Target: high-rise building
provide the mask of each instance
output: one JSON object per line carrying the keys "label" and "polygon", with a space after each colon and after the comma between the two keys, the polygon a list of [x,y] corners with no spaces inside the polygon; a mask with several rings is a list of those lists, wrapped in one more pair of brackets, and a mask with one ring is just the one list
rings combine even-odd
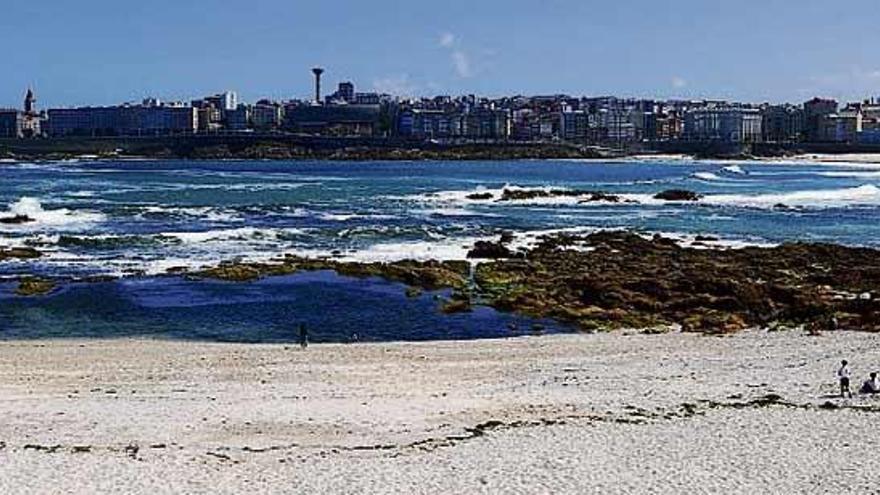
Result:
{"label": "high-rise building", "polygon": [[349,103],[354,102],[355,96],[355,88],[353,83],[349,82],[343,82],[338,84],[338,89],[336,95],[341,100]]}
{"label": "high-rise building", "polygon": [[773,105],[762,108],[762,116],[763,120],[762,127],[764,141],[781,143],[784,142],[794,142],[802,140],[805,129],[804,111],[800,108],[792,105]]}
{"label": "high-rise building", "polygon": [[685,114],[684,130],[686,139],[694,141],[716,141],[728,143],[749,143],[762,142],[762,115],[758,109],[749,108],[720,106],[692,109]]}
{"label": "high-rise building", "polygon": [[23,132],[24,114],[20,111],[16,109],[0,109],[0,138],[23,138]]}
{"label": "high-rise building", "polygon": [[219,110],[224,111],[234,111],[238,106],[238,98],[237,93],[229,91],[204,98],[204,101],[212,105]]}
{"label": "high-rise building", "polygon": [[838,107],[838,101],[831,99],[815,98],[804,103],[804,127],[807,141],[817,141],[821,140],[822,134],[821,123],[824,117],[837,113]]}

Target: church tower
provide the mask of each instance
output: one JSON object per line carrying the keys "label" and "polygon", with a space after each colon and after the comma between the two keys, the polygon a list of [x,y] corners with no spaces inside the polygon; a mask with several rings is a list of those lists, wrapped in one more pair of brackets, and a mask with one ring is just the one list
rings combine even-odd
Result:
{"label": "church tower", "polygon": [[36,110],[36,99],[33,90],[30,88],[28,88],[24,102],[24,111],[26,115],[34,115]]}

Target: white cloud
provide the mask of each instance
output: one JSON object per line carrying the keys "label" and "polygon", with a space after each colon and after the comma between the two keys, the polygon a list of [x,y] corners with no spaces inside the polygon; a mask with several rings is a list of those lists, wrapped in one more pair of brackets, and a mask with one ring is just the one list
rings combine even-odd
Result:
{"label": "white cloud", "polygon": [[450,48],[455,44],[456,38],[454,34],[450,32],[445,32],[441,34],[439,45],[445,48]]}
{"label": "white cloud", "polygon": [[825,95],[843,99],[861,99],[877,93],[880,82],[880,69],[875,68],[865,69],[857,66],[840,72],[830,72],[809,77],[801,94],[812,95]]}
{"label": "white cloud", "polygon": [[676,76],[672,78],[671,83],[674,89],[681,89],[686,87],[687,85],[687,81],[681,77],[677,76]]}
{"label": "white cloud", "polygon": [[376,92],[381,93],[389,94],[394,96],[407,97],[415,96],[418,90],[418,86],[411,82],[407,74],[391,76],[383,78],[377,79],[373,81],[373,87]]}
{"label": "white cloud", "polygon": [[461,78],[470,78],[473,74],[469,58],[466,53],[460,50],[456,50],[452,52],[451,57],[454,69],[457,76]]}
{"label": "white cloud", "polygon": [[450,61],[455,75],[459,78],[468,78],[472,77],[474,73],[471,58],[467,52],[462,48],[458,38],[453,32],[445,32],[441,34],[439,42],[440,47],[449,51]]}

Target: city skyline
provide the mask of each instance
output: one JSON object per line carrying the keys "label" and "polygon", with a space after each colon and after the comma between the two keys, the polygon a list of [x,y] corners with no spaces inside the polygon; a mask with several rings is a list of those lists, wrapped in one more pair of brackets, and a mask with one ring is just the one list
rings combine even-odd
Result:
{"label": "city skyline", "polygon": [[388,0],[365,5],[347,1],[330,8],[298,2],[260,1],[243,10],[240,3],[201,2],[197,5],[180,5],[158,0],[147,6],[120,6],[104,0],[85,1],[72,6],[47,1],[37,6],[14,0],[4,5],[0,26],[10,39],[25,40],[3,57],[7,69],[0,81],[0,107],[17,107],[27,86],[36,88],[42,107],[108,105],[154,96],[169,100],[182,100],[229,89],[238,91],[242,100],[308,98],[312,88],[308,67],[318,64],[327,67],[326,86],[350,79],[362,90],[409,96],[476,94],[485,96],[555,94],[649,98],[718,99],[755,102],[799,102],[818,95],[846,101],[866,99],[880,93],[880,64],[875,63],[870,48],[880,35],[871,30],[867,1],[847,2],[847,6],[831,6],[815,1],[801,2],[795,10],[785,2],[770,1],[708,6],[692,0],[680,0],[658,5],[640,0],[611,5],[595,2],[554,1],[540,7],[525,1],[469,3],[452,1],[441,9]]}

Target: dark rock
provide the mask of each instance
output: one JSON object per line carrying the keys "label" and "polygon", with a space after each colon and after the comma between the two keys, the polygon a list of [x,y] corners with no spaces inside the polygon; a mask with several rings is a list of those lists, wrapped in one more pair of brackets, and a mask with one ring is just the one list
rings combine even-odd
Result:
{"label": "dark rock", "polygon": [[467,257],[473,259],[494,259],[511,258],[515,257],[515,253],[506,246],[502,242],[478,241],[470,251],[468,252]]}
{"label": "dark rock", "polygon": [[474,193],[467,196],[466,197],[467,199],[474,200],[490,200],[494,198],[494,195],[491,193],[485,192],[487,193]]}
{"label": "dark rock", "polygon": [[587,198],[580,201],[581,203],[598,202],[606,202],[617,203],[621,201],[620,196],[616,195],[599,192],[590,193],[590,194]]}
{"label": "dark rock", "polygon": [[600,192],[580,190],[558,189],[504,189],[500,201],[506,201],[529,200],[539,198],[568,197],[584,197],[580,202],[595,202],[599,201],[616,202],[620,202],[620,197],[615,195]]}
{"label": "dark rock", "polygon": [[37,277],[25,277],[20,279],[18,288],[15,291],[17,295],[26,297],[46,295],[55,289],[56,285],[54,281]]}
{"label": "dark rock", "polygon": [[43,254],[35,249],[27,247],[15,247],[8,249],[0,249],[0,261],[8,259],[35,259],[41,257]]}
{"label": "dark rock", "polygon": [[691,202],[700,200],[703,196],[701,194],[688,190],[672,189],[670,190],[666,190],[656,194],[654,198],[659,200],[670,201]]}
{"label": "dark rock", "polygon": [[17,215],[10,217],[0,217],[0,224],[5,224],[9,225],[18,224],[30,223],[35,221],[34,219],[26,215]]}
{"label": "dark rock", "polygon": [[445,314],[452,314],[468,312],[472,311],[472,306],[469,300],[459,299],[453,299],[442,304],[440,310]]}

